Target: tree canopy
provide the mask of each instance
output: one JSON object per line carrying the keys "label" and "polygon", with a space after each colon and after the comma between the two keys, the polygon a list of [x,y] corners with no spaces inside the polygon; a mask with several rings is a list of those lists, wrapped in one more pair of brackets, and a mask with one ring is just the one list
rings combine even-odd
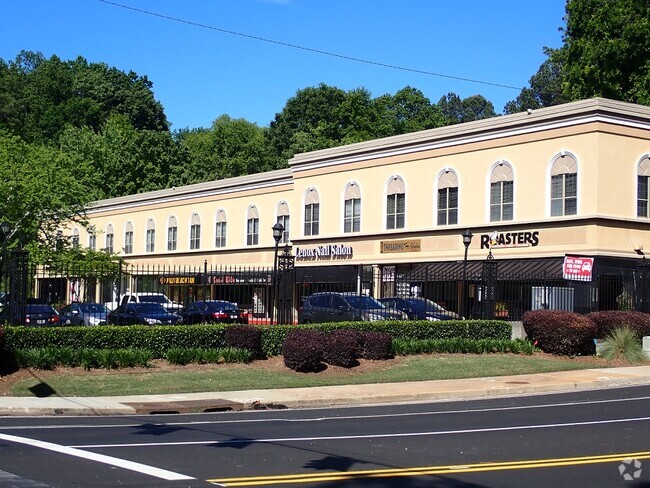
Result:
{"label": "tree canopy", "polygon": [[530,80],[529,87],[524,88],[516,99],[506,105],[505,112],[510,113],[594,97],[602,97],[650,106],[650,3],[646,0],[567,0],[564,20],[566,25],[562,28],[564,45],[558,49],[543,48],[547,58]]}
{"label": "tree canopy", "polygon": [[154,99],[151,82],[145,77],[140,77],[133,72],[125,73],[102,63],[88,63],[82,56],[73,61],[63,61],[54,55],[47,60],[41,53],[23,51],[12,61],[0,60],[0,128],[5,128],[29,142],[48,143],[55,142],[68,124],[77,127],[90,127],[97,132],[112,114],[123,114],[137,130],[169,131],[169,126],[162,105]]}

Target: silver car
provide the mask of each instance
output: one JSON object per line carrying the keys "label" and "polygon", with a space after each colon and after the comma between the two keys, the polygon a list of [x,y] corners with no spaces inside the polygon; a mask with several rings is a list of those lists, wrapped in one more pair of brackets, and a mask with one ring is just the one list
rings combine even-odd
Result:
{"label": "silver car", "polygon": [[106,325],[108,310],[103,304],[89,302],[89,303],[76,302],[68,305],[61,309],[60,316],[63,324],[78,326],[88,325],[92,326],[99,325]]}

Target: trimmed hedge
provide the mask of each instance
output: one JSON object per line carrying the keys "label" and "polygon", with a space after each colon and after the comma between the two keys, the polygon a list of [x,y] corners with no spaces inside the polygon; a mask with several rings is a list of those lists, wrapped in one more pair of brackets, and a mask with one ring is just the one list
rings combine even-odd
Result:
{"label": "trimmed hedge", "polygon": [[154,358],[164,358],[166,351],[171,348],[178,347],[188,348],[197,347],[208,349],[217,349],[226,347],[225,336],[226,325],[216,324],[214,325],[179,326],[147,326],[143,325],[125,326],[100,326],[52,327],[18,327],[6,326],[5,331],[5,347],[8,352],[30,349],[39,349],[51,346],[61,348],[69,347],[78,350],[87,348],[94,349],[122,349],[133,348],[150,350]]}
{"label": "trimmed hedge", "polygon": [[305,325],[244,326],[224,324],[212,324],[173,326],[134,326],[28,327],[8,326],[4,328],[5,358],[15,350],[38,349],[50,346],[72,348],[78,350],[86,348],[97,349],[113,349],[136,348],[150,350],[154,358],[164,358],[167,351],[172,348],[189,348],[218,349],[227,347],[226,331],[232,328],[236,330],[243,326],[253,337],[259,329],[260,336],[261,357],[281,355],[285,337],[289,331],[301,329],[314,329],[324,332],[357,330],[347,333],[358,334],[362,332],[385,332],[395,338],[430,339],[460,338],[477,340],[482,339],[510,339],[511,325],[502,321],[461,321],[451,320],[437,322],[421,321],[405,321],[349,322]]}
{"label": "trimmed hedge", "polygon": [[300,328],[288,332],[284,341],[282,351],[285,365],[291,369],[300,372],[317,372],[323,369],[323,348],[324,334],[320,331],[314,329]]}
{"label": "trimmed hedge", "polygon": [[596,326],[592,320],[585,316],[572,312],[556,310],[537,310],[524,313],[522,320],[524,329],[529,339],[541,350],[548,353],[568,356],[585,355],[595,355],[595,350]]}

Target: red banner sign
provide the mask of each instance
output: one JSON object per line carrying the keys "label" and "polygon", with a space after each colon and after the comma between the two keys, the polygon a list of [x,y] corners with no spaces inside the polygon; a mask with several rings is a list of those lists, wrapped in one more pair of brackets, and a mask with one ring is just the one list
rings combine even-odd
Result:
{"label": "red banner sign", "polygon": [[592,281],[592,271],[594,258],[587,257],[565,256],[563,267],[563,275],[564,279],[583,280],[588,281]]}

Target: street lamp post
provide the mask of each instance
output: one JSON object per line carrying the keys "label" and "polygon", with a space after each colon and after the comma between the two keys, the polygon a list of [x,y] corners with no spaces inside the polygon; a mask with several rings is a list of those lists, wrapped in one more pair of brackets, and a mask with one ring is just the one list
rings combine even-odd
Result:
{"label": "street lamp post", "polygon": [[473,235],[471,231],[468,229],[462,233],[462,239],[465,249],[464,253],[463,268],[463,284],[461,296],[461,313],[464,318],[467,318],[467,269],[468,249],[471,243]]}
{"label": "street lamp post", "polygon": [[272,227],[274,241],[275,241],[274,255],[273,276],[273,296],[271,302],[271,324],[275,323],[274,322],[275,310],[276,309],[275,302],[277,298],[277,285],[278,281],[277,277],[278,251],[278,247],[284,231],[284,227],[280,222],[276,222]]}

